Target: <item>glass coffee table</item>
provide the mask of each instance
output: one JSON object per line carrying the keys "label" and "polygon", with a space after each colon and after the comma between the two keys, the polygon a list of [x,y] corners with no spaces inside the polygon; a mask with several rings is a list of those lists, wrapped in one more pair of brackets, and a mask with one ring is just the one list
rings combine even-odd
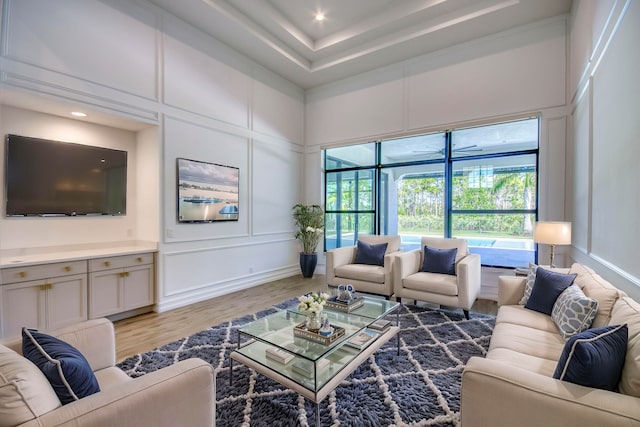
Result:
{"label": "glass coffee table", "polygon": [[[316,425],[320,425],[319,403],[372,354],[393,337],[397,337],[397,351],[399,355],[399,314],[400,303],[364,296],[364,305],[348,313],[330,310],[326,308],[323,312],[336,330],[343,327],[344,335],[327,344],[318,342],[294,335],[294,328],[304,323],[306,316],[297,310],[297,305],[264,317],[248,324],[238,330],[238,348],[231,353],[230,366],[230,382],[233,382],[233,364],[234,360],[278,382],[284,386],[300,394],[316,404]],[[378,331],[368,328],[376,321],[395,314],[395,320],[385,331]],[[363,333],[367,333],[373,337],[360,348],[348,342]]]}

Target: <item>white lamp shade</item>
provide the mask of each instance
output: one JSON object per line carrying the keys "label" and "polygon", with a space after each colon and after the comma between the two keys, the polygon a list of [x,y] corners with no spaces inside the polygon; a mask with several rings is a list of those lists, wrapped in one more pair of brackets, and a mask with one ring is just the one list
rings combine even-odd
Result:
{"label": "white lamp shade", "polygon": [[571,244],[571,222],[551,221],[548,222],[536,222],[534,230],[534,242],[538,243],[556,245],[567,245]]}

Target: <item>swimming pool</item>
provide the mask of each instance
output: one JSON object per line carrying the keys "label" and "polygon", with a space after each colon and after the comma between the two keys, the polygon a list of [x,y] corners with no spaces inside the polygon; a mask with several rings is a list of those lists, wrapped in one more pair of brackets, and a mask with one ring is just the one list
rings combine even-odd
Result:
{"label": "swimming pool", "polygon": [[[532,239],[485,238],[473,237],[468,238],[462,237],[458,237],[467,239],[469,247],[469,251],[480,255],[482,264],[486,266],[509,267],[525,267],[531,262],[535,262],[535,245]],[[419,249],[422,235],[401,235],[401,249],[404,251]],[[343,235],[341,240],[343,246],[353,244],[353,234]],[[335,248],[337,244],[336,238],[326,238],[326,250]]]}

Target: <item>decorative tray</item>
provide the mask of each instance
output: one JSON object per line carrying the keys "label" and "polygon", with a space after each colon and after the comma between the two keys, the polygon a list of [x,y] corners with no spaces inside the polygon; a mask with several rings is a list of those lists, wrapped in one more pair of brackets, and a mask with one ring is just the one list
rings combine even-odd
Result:
{"label": "decorative tray", "polygon": [[325,345],[329,345],[336,341],[340,338],[345,335],[345,329],[341,327],[337,326],[332,326],[334,331],[331,335],[327,336],[323,336],[318,333],[307,330],[304,321],[303,323],[296,325],[293,330],[294,332],[294,336],[302,338],[318,343]]}
{"label": "decorative tray", "polygon": [[349,303],[339,302],[335,296],[328,299],[325,303],[325,308],[330,310],[343,312],[348,313],[354,310],[363,306],[365,301],[364,297],[356,297]]}

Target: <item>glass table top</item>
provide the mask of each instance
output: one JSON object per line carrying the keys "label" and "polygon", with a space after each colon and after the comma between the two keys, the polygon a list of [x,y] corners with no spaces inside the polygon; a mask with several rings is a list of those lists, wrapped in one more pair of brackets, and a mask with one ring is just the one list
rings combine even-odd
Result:
{"label": "glass table top", "polygon": [[240,328],[239,332],[253,339],[285,349],[294,354],[310,360],[318,360],[334,347],[347,340],[376,320],[387,316],[399,307],[399,303],[376,298],[364,297],[365,301],[363,306],[348,313],[333,311],[326,309],[321,313],[327,316],[331,325],[345,328],[345,336],[331,344],[327,345],[313,342],[303,338],[294,336],[293,329],[305,321],[306,315],[300,312],[295,305],[252,322]]}

